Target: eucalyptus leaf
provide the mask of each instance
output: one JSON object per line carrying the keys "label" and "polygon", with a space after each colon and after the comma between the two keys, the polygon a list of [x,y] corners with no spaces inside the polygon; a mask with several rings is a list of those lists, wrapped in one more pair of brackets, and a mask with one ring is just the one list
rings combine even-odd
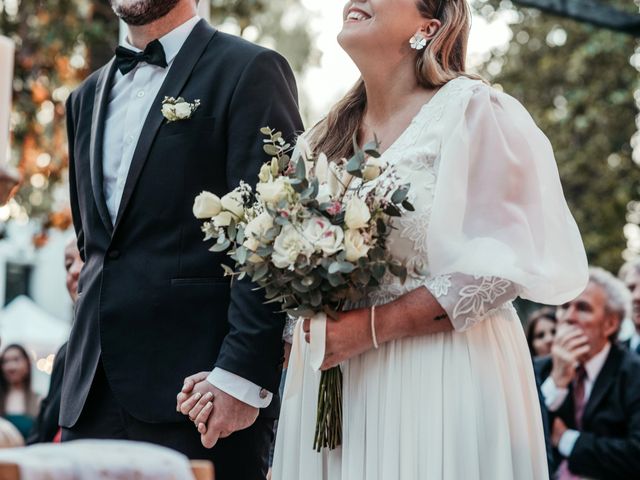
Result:
{"label": "eucalyptus leaf", "polygon": [[415,208],[412,203],[411,204],[408,200],[404,200],[402,203],[403,208],[408,211],[413,212],[415,211]]}
{"label": "eucalyptus leaf", "polygon": [[271,136],[272,132],[272,130],[268,127],[264,127],[260,129],[260,131],[261,133],[267,136]]}
{"label": "eucalyptus leaf", "polygon": [[399,188],[394,192],[394,193],[391,198],[391,201],[395,204],[400,204],[407,199],[407,196],[409,191],[408,187],[404,186]]}
{"label": "eucalyptus leaf", "polygon": [[229,240],[228,239],[224,239],[222,243],[217,243],[212,246],[209,250],[210,251],[216,253],[222,252],[228,249],[231,244]]}
{"label": "eucalyptus leaf", "polygon": [[263,147],[264,152],[268,155],[272,157],[274,157],[278,156],[280,152],[279,148],[271,144],[265,144]]}

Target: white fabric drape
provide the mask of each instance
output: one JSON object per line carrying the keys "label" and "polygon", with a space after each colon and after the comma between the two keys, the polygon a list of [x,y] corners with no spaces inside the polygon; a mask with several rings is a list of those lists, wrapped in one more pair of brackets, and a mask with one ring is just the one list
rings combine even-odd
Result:
{"label": "white fabric drape", "polygon": [[113,441],[83,440],[58,444],[44,444],[21,448],[0,450],[0,462],[10,462],[18,465],[22,479],[31,480],[195,480],[187,457],[173,450],[150,444],[126,441]]}

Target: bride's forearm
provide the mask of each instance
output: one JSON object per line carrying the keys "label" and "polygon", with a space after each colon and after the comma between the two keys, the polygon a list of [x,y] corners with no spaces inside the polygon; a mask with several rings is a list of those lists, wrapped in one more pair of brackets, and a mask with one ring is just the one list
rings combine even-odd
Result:
{"label": "bride's forearm", "polygon": [[452,331],[453,327],[446,312],[426,288],[419,288],[388,304],[377,307],[375,327],[379,343],[383,343],[401,338],[419,336]]}

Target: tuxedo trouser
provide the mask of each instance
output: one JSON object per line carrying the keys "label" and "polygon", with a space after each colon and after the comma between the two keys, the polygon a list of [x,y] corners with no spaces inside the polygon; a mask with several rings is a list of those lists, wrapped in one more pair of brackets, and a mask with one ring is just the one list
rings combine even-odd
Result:
{"label": "tuxedo trouser", "polygon": [[[85,439],[104,439],[127,440],[152,443],[174,449],[193,459],[211,460],[215,465],[216,480],[265,480],[268,467],[269,452],[274,436],[273,425],[275,420],[259,417],[251,427],[235,433],[224,439],[220,439],[213,449],[207,449],[202,446],[199,433],[191,422],[153,424],[140,421],[129,414],[119,405],[109,385],[100,361],[88,398],[78,422],[71,428],[63,428],[62,441],[69,441]],[[153,402],[153,393],[148,400]]]}

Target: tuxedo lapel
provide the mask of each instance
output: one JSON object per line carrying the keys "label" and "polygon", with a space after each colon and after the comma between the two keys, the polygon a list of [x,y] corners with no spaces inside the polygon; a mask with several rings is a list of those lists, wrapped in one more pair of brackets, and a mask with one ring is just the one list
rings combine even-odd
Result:
{"label": "tuxedo lapel", "polygon": [[599,405],[604,399],[605,396],[614,383],[616,379],[620,364],[622,360],[622,352],[613,344],[611,350],[603,367],[597,377],[583,415],[583,425],[587,425],[589,421]]}
{"label": "tuxedo lapel", "polygon": [[113,230],[112,222],[107,208],[103,190],[103,142],[105,122],[105,117],[107,109],[110,89],[116,71],[114,59],[112,59],[101,72],[97,81],[94,99],[94,105],[91,126],[90,159],[91,183],[96,205],[101,219],[107,231],[111,234]]}
{"label": "tuxedo lapel", "polygon": [[127,208],[134,190],[158,131],[165,120],[161,112],[162,102],[165,97],[178,97],[186,84],[196,64],[216,31],[205,20],[201,20],[194,28],[174,60],[166,77],[153,103],[150,111],[143,126],[126,181],[114,228],[114,235]]}

